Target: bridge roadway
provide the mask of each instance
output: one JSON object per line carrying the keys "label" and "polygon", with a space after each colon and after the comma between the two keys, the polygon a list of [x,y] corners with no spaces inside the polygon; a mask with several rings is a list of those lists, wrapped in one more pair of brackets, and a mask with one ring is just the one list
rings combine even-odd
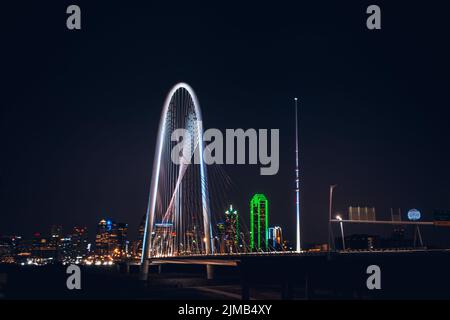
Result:
{"label": "bridge roadway", "polygon": [[450,249],[429,250],[429,249],[409,249],[399,249],[367,250],[351,250],[330,252],[303,252],[299,253],[295,252],[273,252],[225,254],[199,255],[171,256],[150,258],[151,264],[190,264],[234,266],[238,266],[239,263],[247,259],[260,259],[288,257],[290,259],[294,258],[301,259],[306,259],[312,257],[330,257],[358,255],[368,255],[375,256],[379,255],[412,254],[447,253],[450,253]]}
{"label": "bridge roadway", "polygon": [[[327,292],[330,297],[392,298],[450,298],[450,272],[450,250],[400,249],[395,250],[323,252],[309,252],[295,253],[289,252],[199,255],[151,258],[151,265],[178,264],[199,265],[206,265],[208,279],[214,277],[213,269],[217,266],[236,268],[236,274],[240,280],[242,299],[249,299],[251,288],[263,285],[274,285],[280,288],[281,297],[287,299],[298,297],[300,290],[302,298],[307,298],[320,296],[320,292]],[[379,265],[382,275],[382,290],[368,290],[366,283],[368,276],[367,267],[371,265]]]}
{"label": "bridge roadway", "polygon": [[245,253],[223,254],[201,255],[170,256],[164,257],[155,257],[150,259],[151,265],[170,264],[181,264],[204,265],[215,265],[236,267],[244,260],[250,258],[256,258],[280,256],[287,257],[287,256],[294,257],[319,256],[327,255],[327,253],[321,252],[304,252],[300,253],[292,252],[264,252],[260,253]]}

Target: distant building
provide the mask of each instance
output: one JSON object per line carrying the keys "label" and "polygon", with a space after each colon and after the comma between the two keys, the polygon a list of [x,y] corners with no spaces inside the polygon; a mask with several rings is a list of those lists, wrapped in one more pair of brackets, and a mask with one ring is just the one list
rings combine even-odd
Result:
{"label": "distant building", "polygon": [[276,251],[280,251],[283,250],[282,247],[283,244],[282,239],[282,231],[281,227],[277,226],[275,226],[269,228],[269,247]]}
{"label": "distant building", "polygon": [[52,260],[56,261],[57,255],[57,247],[53,241],[51,237],[41,235],[41,233],[37,232],[33,236],[32,242],[31,255],[37,261],[47,261]]}
{"label": "distant building", "polygon": [[102,219],[98,224],[97,228],[96,241],[96,247],[95,251],[97,256],[110,256],[116,259],[121,259],[126,257],[128,249],[127,235],[128,229],[128,225],[124,223],[117,223],[109,219]]}
{"label": "distant building", "polygon": [[51,227],[49,241],[48,245],[55,248],[55,254],[54,258],[59,261],[61,260],[60,240],[61,239],[63,235],[62,230],[62,226],[60,225],[52,225]]}
{"label": "distant building", "polygon": [[[376,235],[360,234],[355,234],[345,237],[345,245],[347,250],[368,250],[387,249],[412,248],[414,245],[413,240],[405,238],[404,232],[404,228],[402,226],[398,226],[394,231],[391,237],[385,238]],[[336,249],[341,250],[342,248],[342,240],[340,237],[335,239]]]}
{"label": "distant building", "polygon": [[217,252],[222,254],[225,253],[225,224],[224,222],[220,222],[216,224],[217,234]]}
{"label": "distant building", "polygon": [[13,253],[13,243],[11,237],[3,236],[1,237],[0,238],[0,256],[11,254]]}
{"label": "distant building", "polygon": [[326,243],[312,243],[305,245],[305,247],[306,251],[311,252],[324,252],[328,251],[328,244]]}
{"label": "distant building", "polygon": [[169,255],[174,253],[170,251],[176,238],[175,236],[174,227],[172,223],[155,223],[152,234],[153,252],[153,256],[164,256]]}
{"label": "distant building", "polygon": [[395,225],[392,236],[392,240],[403,241],[405,238],[405,227],[402,225]]}
{"label": "distant building", "polygon": [[26,259],[27,258],[31,256],[32,248],[32,240],[28,239],[23,239],[19,237],[18,241],[16,242],[15,249],[16,258],[17,258],[19,263],[25,261]]}
{"label": "distant building", "polygon": [[14,237],[10,237],[2,236],[4,237],[0,237],[0,263],[14,263],[15,261],[15,252]]}
{"label": "distant building", "polygon": [[127,257],[128,251],[128,224],[124,223],[117,223],[113,225],[112,232],[112,237],[114,240],[115,245],[114,250],[114,254],[115,258],[117,258],[122,259]]}
{"label": "distant building", "polygon": [[51,238],[61,238],[63,235],[63,230],[61,225],[52,225],[50,234]]}
{"label": "distant building", "polygon": [[83,258],[87,256],[88,254],[88,231],[86,227],[74,227],[70,236],[70,238],[71,256],[76,258],[80,257]]}
{"label": "distant building", "polygon": [[129,252],[134,259],[140,259],[142,255],[142,247],[145,231],[146,218],[146,214],[144,214],[138,227],[138,236],[137,240],[130,242],[130,248]]}
{"label": "distant building", "polygon": [[289,242],[291,241],[285,240],[284,240],[282,244],[282,250],[285,251],[292,251],[294,250],[294,246]]}
{"label": "distant building", "polygon": [[[380,239],[378,236],[365,234],[353,234],[355,235],[345,236],[345,246],[347,250],[372,250],[376,249],[380,247]],[[335,241],[336,249],[341,250],[342,248],[342,238],[336,238]]]}
{"label": "distant building", "polygon": [[110,233],[112,226],[112,220],[103,219],[98,223],[97,228],[97,230],[95,244],[95,251],[96,255],[102,256],[109,255],[112,251],[110,247],[111,246]]}
{"label": "distant building", "polygon": [[380,247],[383,248],[410,248],[414,247],[414,244],[412,239],[407,239],[405,226],[401,225],[396,225],[390,238],[385,239],[381,239]]}
{"label": "distant building", "polygon": [[225,241],[225,250],[228,254],[233,252],[237,253],[239,249],[239,226],[238,211],[234,209],[231,204],[229,208],[225,213],[225,221],[224,225],[225,229],[224,231]]}
{"label": "distant building", "polygon": [[201,253],[200,246],[199,248],[199,243],[202,243],[201,238],[199,238],[199,233],[197,228],[195,225],[191,225],[189,229],[190,230],[186,230],[185,235],[185,247],[180,251],[184,254],[197,254]]}
{"label": "distant building", "polygon": [[58,260],[61,262],[65,264],[67,263],[72,264],[70,263],[75,263],[76,259],[76,255],[74,253],[73,255],[73,250],[71,238],[70,236],[68,236],[60,238],[59,243],[59,256]]}
{"label": "distant building", "polygon": [[268,251],[269,247],[268,236],[268,201],[264,194],[255,194],[252,198],[250,204],[250,247],[251,251],[255,252],[264,251]]}

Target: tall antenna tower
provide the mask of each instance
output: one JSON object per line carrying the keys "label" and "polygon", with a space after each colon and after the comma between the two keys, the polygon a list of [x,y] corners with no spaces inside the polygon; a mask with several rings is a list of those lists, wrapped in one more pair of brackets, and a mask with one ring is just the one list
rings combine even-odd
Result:
{"label": "tall antenna tower", "polygon": [[296,178],[295,182],[296,184],[296,251],[299,252],[301,251],[300,225],[300,211],[299,178],[299,168],[298,133],[298,108],[297,104],[298,102],[298,98],[296,97],[294,98],[295,102],[295,137],[296,147],[295,151],[296,155],[296,170],[295,168]]}

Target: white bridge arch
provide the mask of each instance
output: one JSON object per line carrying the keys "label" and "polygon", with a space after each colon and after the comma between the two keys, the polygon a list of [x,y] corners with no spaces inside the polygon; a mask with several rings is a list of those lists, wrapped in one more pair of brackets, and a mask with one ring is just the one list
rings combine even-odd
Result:
{"label": "white bridge arch", "polygon": [[[166,149],[170,139],[168,135],[171,129],[167,122],[171,116],[178,116],[177,105],[188,104],[190,109],[184,112],[189,113],[190,125],[190,130],[194,130],[194,135],[197,143],[192,152],[198,152],[200,178],[200,198],[203,223],[203,230],[204,238],[200,241],[204,243],[204,254],[213,254],[213,249],[211,233],[210,199],[208,185],[207,170],[203,158],[204,152],[203,131],[202,116],[200,106],[196,95],[193,89],[187,83],[178,83],[171,89],[166,98],[164,103],[159,125],[156,148],[154,158],[152,177],[150,191],[149,201],[147,210],[141,262],[144,268],[144,273],[148,267],[148,261],[152,256],[154,252],[152,236],[155,230],[155,221],[157,202],[163,195],[158,194],[158,187],[160,183],[162,157],[164,149]],[[166,210],[166,215],[169,210],[174,210],[172,204],[180,198],[178,186],[171,191],[170,204]],[[183,177],[178,172],[178,180],[183,179]]]}

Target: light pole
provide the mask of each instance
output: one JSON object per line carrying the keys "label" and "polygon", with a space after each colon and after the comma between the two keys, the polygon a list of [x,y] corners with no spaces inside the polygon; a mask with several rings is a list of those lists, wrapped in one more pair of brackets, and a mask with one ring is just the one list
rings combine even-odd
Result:
{"label": "light pole", "polygon": [[336,219],[340,221],[341,234],[342,240],[343,250],[346,250],[345,245],[345,240],[343,226],[342,218],[339,214],[338,216],[337,214]]}
{"label": "light pole", "polygon": [[300,189],[299,182],[299,158],[298,135],[298,107],[297,105],[298,101],[298,97],[294,98],[295,102],[295,145],[296,163],[296,167],[295,171],[296,175],[295,183],[296,187],[296,252],[301,252],[301,236],[300,215],[300,200],[299,187]]}
{"label": "light pole", "polygon": [[332,239],[331,240],[332,234],[331,226],[332,214],[332,208],[333,192],[334,188],[338,185],[330,185],[329,202],[329,211],[328,230],[328,250],[331,251],[331,247]]}

